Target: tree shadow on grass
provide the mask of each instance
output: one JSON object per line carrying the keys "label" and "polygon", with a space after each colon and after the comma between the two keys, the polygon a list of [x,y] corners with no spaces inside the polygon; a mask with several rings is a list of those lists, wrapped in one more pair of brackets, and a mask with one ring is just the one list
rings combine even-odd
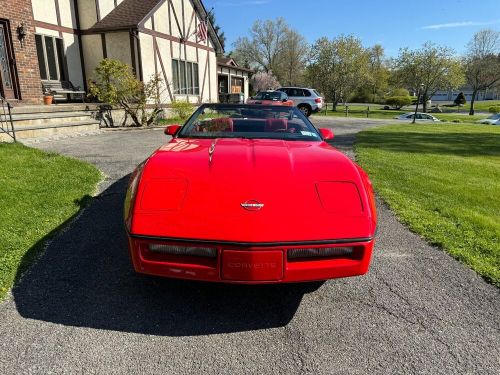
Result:
{"label": "tree shadow on grass", "polygon": [[435,154],[465,156],[477,156],[481,155],[488,156],[500,155],[500,134],[490,133],[471,132],[463,133],[458,132],[436,133],[425,133],[409,131],[399,132],[374,132],[359,133],[356,144],[364,147],[396,152],[404,152],[428,154]]}
{"label": "tree shadow on grass", "polygon": [[[122,215],[123,203],[128,177],[123,177],[92,201],[86,209],[74,217],[72,222],[50,242],[44,254],[31,270],[17,280],[13,293],[18,312],[24,317],[65,325],[158,335],[181,336],[233,332],[285,326],[293,317],[304,294],[316,290],[322,283],[287,285],[248,286],[202,283],[141,276],[135,274],[129,260]],[[26,264],[32,260],[30,251],[26,256]],[[32,248],[39,249],[45,239]]]}

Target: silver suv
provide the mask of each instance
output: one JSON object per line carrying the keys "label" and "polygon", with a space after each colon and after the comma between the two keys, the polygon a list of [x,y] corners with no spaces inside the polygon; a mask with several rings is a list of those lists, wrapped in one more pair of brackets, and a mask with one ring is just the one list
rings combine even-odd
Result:
{"label": "silver suv", "polygon": [[277,90],[284,92],[288,95],[289,99],[293,101],[295,106],[297,106],[306,116],[310,116],[312,112],[317,112],[321,110],[323,106],[323,99],[319,93],[316,90],[308,88],[290,87],[282,87]]}

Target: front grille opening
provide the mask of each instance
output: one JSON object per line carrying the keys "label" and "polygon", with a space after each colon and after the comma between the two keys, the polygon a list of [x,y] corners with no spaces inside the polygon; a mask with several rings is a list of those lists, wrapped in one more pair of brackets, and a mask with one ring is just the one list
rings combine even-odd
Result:
{"label": "front grille opening", "polygon": [[287,258],[289,262],[298,261],[313,261],[333,259],[353,259],[351,260],[361,259],[363,254],[363,247],[356,247],[346,246],[344,247],[334,247],[312,248],[302,248],[288,249],[287,254]]}

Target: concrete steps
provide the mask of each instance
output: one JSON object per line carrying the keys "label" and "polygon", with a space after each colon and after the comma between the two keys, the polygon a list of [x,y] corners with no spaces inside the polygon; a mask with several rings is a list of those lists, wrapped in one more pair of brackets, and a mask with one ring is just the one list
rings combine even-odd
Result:
{"label": "concrete steps", "polygon": [[[62,136],[69,136],[81,133],[97,132],[100,128],[99,121],[92,117],[98,106],[90,104],[61,104],[63,105],[41,106],[20,106],[12,108],[12,120],[16,134],[16,138],[20,140],[35,140],[38,138],[44,138]],[[0,141],[12,141],[11,137],[4,133],[0,132]],[[7,116],[0,116],[2,120]]]}

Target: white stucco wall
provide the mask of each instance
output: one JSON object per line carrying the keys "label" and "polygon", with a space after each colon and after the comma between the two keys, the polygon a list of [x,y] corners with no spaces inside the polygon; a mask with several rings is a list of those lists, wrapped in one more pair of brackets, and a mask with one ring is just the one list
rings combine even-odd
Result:
{"label": "white stucco wall", "polygon": [[106,33],[105,35],[107,56],[109,58],[116,59],[121,61],[132,66],[132,62],[130,46],[130,36],[128,32],[115,32],[113,33]]}
{"label": "white stucco wall", "polygon": [[55,4],[55,0],[32,0],[33,17],[37,21],[39,21],[57,25],[57,16]]}
{"label": "white stucco wall", "polygon": [[76,29],[77,27],[76,13],[74,7],[74,0],[58,0],[59,5],[59,9],[61,21],[61,25],[69,28]]}
{"label": "white stucco wall", "polygon": [[85,68],[86,75],[87,79],[91,79],[93,75],[93,71],[95,68],[103,58],[101,36],[99,35],[82,35],[82,47],[84,56]]}

